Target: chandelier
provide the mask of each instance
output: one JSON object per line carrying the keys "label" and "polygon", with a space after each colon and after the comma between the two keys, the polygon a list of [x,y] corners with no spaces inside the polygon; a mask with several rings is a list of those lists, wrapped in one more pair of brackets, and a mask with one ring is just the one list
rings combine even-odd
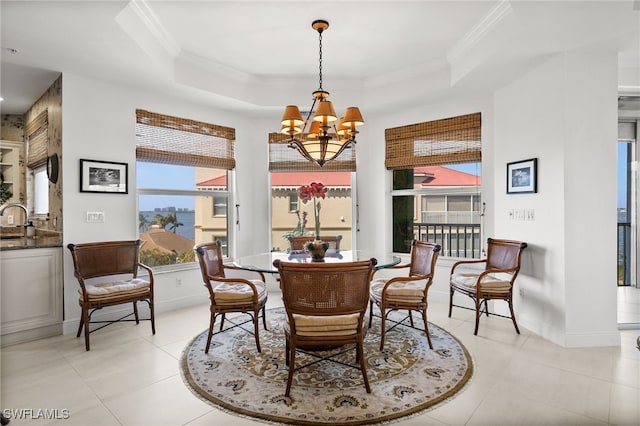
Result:
{"label": "chandelier", "polygon": [[281,133],[290,135],[289,147],[297,150],[307,159],[316,163],[321,167],[327,162],[334,159],[356,142],[355,137],[358,132],[357,127],[363,125],[364,121],[358,107],[347,107],[344,116],[338,119],[334,110],[332,102],[328,100],[329,93],[322,88],[322,36],[324,31],[328,29],[329,23],[324,20],[315,20],[312,24],[312,28],[318,32],[319,38],[319,89],[313,92],[313,103],[304,120],[297,106],[293,105],[286,106],[281,121],[282,128]]}

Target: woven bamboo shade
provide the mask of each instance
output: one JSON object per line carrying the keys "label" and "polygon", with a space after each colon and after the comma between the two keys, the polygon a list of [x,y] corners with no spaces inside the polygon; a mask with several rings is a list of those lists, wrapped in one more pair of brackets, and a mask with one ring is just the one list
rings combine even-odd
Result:
{"label": "woven bamboo shade", "polygon": [[477,162],[481,161],[481,112],[465,115],[388,129],[385,130],[386,150],[386,156],[385,165],[389,170],[406,169],[423,166]]}
{"label": "woven bamboo shade", "polygon": [[234,147],[235,129],[207,123],[140,110],[136,110],[136,159],[141,161],[201,167],[217,168],[230,170],[235,168]]}
{"label": "woven bamboo shade", "polygon": [[48,111],[45,110],[37,116],[25,126],[25,134],[27,138],[27,166],[32,169],[40,167],[45,165],[47,160],[48,154],[49,137],[48,136]]}
{"label": "woven bamboo shade", "polygon": [[306,159],[295,149],[288,146],[290,136],[280,133],[269,133],[269,171],[274,172],[309,171],[321,172],[324,171],[356,171],[356,155],[354,147],[346,149],[337,157],[326,163],[321,167],[317,164]]}

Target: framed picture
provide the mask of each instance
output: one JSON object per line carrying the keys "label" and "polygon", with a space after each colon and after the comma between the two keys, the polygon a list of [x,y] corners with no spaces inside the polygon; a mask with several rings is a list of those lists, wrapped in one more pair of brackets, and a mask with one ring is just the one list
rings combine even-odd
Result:
{"label": "framed picture", "polygon": [[507,163],[507,193],[537,193],[537,158]]}
{"label": "framed picture", "polygon": [[128,165],[125,163],[80,159],[80,192],[105,193],[120,193],[124,194],[128,193]]}

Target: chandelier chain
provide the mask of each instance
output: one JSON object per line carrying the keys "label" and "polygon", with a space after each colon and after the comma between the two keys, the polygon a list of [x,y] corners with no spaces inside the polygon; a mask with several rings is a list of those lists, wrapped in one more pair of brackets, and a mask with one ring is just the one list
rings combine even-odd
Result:
{"label": "chandelier chain", "polygon": [[323,90],[322,85],[322,29],[318,29],[319,37],[319,90],[321,91]]}

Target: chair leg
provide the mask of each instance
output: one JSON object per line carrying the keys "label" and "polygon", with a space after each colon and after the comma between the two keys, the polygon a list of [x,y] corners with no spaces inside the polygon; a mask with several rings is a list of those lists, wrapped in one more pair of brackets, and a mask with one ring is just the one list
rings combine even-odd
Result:
{"label": "chair leg", "polygon": [[430,349],[434,350],[433,349],[433,346],[428,326],[427,315],[426,308],[422,311],[421,311],[423,319],[425,332]]}
{"label": "chair leg", "polygon": [[513,307],[512,299],[510,297],[507,301],[509,306],[512,321],[516,330],[517,334],[520,334],[520,332],[517,324]]}
{"label": "chair leg", "polygon": [[267,329],[266,314],[266,305],[262,307],[262,314],[263,326],[265,330],[269,330]]}
{"label": "chair leg", "polygon": [[452,312],[453,301],[454,291],[455,291],[451,286],[450,288],[450,297],[449,310],[448,317],[451,318]]}
{"label": "chair leg", "polygon": [[84,324],[84,331],[85,343],[86,351],[90,351],[90,328],[89,319],[88,308],[83,306],[83,310],[82,314],[83,318],[82,321]]}
{"label": "chair leg", "polygon": [[481,304],[482,302],[476,298],[474,298],[475,304],[476,315],[475,316],[475,326],[474,335],[477,335],[479,326],[479,321],[481,314]]}
{"label": "chair leg", "polygon": [[224,330],[223,329],[225,319],[225,315],[227,314],[223,313],[222,312],[221,318],[220,331]]}
{"label": "chair leg", "polygon": [[151,321],[152,330],[152,334],[155,335],[156,331],[155,328],[155,324],[154,305],[153,300],[149,300],[150,317]]}
{"label": "chair leg", "polygon": [[358,355],[358,360],[363,377],[365,388],[367,393],[371,393],[371,390],[366,369],[366,365],[364,357],[363,342],[358,342],[356,351]]}
{"label": "chair leg", "polygon": [[213,332],[215,324],[215,313],[212,309],[210,316],[210,322],[208,334],[207,341],[205,348],[205,353],[206,355],[209,351],[210,344],[212,339]]}
{"label": "chair leg", "polygon": [[254,325],[254,332],[257,350],[259,354],[261,351],[260,343],[259,338],[259,313],[260,309],[259,308],[255,310],[254,311],[253,321]]}
{"label": "chair leg", "polygon": [[[84,315],[85,314],[81,315],[79,326],[76,337],[80,337],[84,323]],[[83,307],[83,311],[84,313],[84,309]]]}
{"label": "chair leg", "polygon": [[373,300],[370,300],[369,305],[370,303],[369,312],[369,321],[368,328],[371,328],[372,324],[373,310]]}
{"label": "chair leg", "polygon": [[287,341],[287,345],[289,345],[289,352],[288,350],[289,358],[289,367],[288,376],[285,394],[286,397],[290,397],[290,393],[292,382],[293,375],[295,368],[295,358],[296,352],[295,345],[291,345],[289,341]]}
{"label": "chair leg", "polygon": [[133,310],[136,323],[136,325],[139,325],[139,318],[137,306],[137,300],[135,301],[133,301]]}
{"label": "chair leg", "polygon": [[381,334],[380,351],[384,350],[383,349],[386,332],[386,315],[385,311],[386,310],[381,307],[380,306],[381,316]]}

